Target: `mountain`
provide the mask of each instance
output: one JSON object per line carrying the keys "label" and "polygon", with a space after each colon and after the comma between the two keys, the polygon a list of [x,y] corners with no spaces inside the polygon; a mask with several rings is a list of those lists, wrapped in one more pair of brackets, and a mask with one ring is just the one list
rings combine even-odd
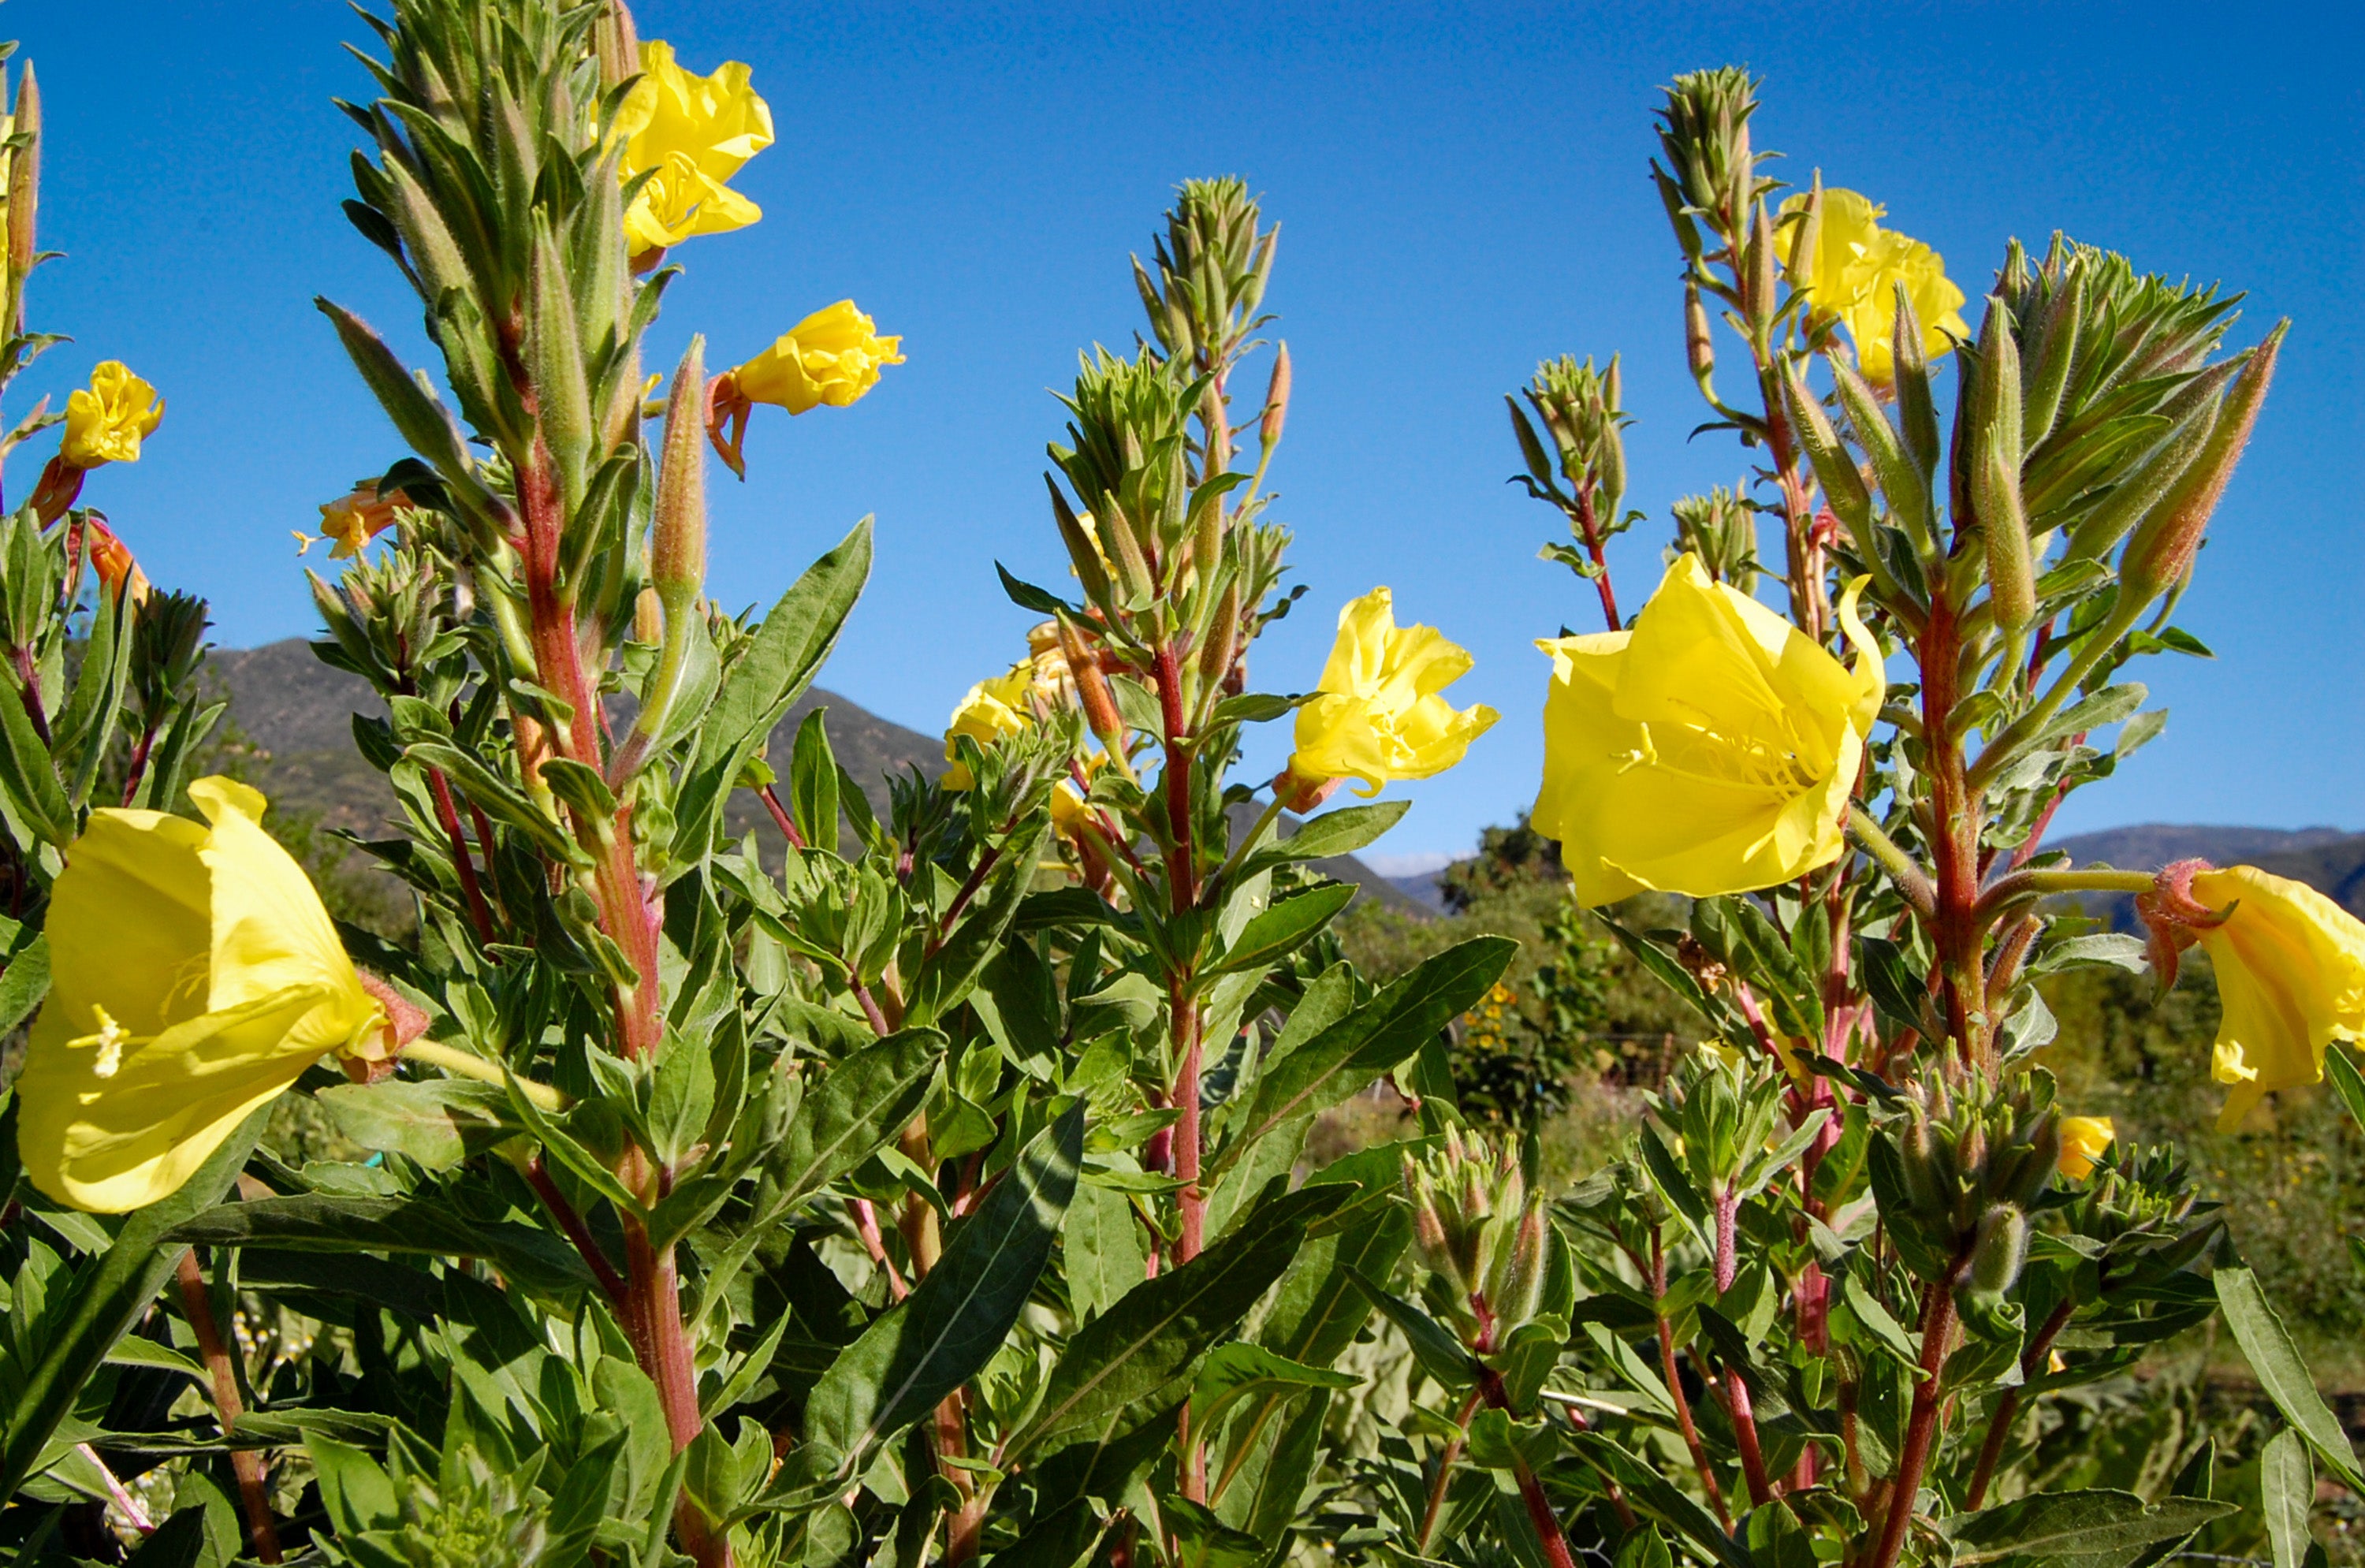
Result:
{"label": "mountain", "polygon": [[[2292,830],[2215,825],[2148,823],[2073,835],[2051,842],[2046,847],[2069,851],[2078,867],[2100,863],[2127,869],[2151,870],[2180,859],[2200,858],[2219,866],[2244,864],[2315,888],[2351,913],[2365,918],[2365,835],[2326,826]],[[2137,927],[2132,897],[2122,895],[2103,901],[2089,895],[2082,900],[2092,913],[2106,913],[2113,927],[2129,931]]]}
{"label": "mountain", "polygon": [[[353,744],[351,722],[354,713],[383,714],[378,700],[364,681],[320,663],[302,639],[288,639],[245,650],[212,650],[205,677],[230,702],[229,739],[253,751],[256,782],[272,799],[334,827],[371,836],[383,833],[394,808],[383,777],[360,758]],[[839,694],[815,687],[796,703],[769,740],[768,756],[783,770],[796,730],[809,712],[824,708],[831,747],[882,818],[888,812],[887,778],[909,767],[932,778],[945,770],[942,741],[876,716]],[[1313,862],[1321,874],[1356,884],[1385,906],[1418,914],[1429,910],[1351,856]],[[725,817],[734,833],[768,833],[768,818],[753,794],[736,791]],[[1283,835],[1295,832],[1295,819],[1284,818]],[[1243,831],[1251,811],[1235,829]]]}

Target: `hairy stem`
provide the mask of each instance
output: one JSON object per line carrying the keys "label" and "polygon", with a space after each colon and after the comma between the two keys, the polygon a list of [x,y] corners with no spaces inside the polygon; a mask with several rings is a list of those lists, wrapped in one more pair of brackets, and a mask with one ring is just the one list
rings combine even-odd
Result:
{"label": "hairy stem", "polygon": [[2025,1349],[2021,1361],[2022,1384],[2003,1390],[1978,1455],[1966,1497],[1966,1507],[1973,1511],[1981,1507],[2016,1418],[2025,1381],[2042,1372],[2053,1345],[2074,1312],[2075,1301],[2065,1300],[2056,1307]]}
{"label": "hairy stem", "polygon": [[1953,1294],[1945,1282],[1925,1285],[1921,1327],[1922,1342],[1921,1365],[1925,1375],[1916,1385],[1889,1505],[1876,1551],[1866,1568],[1892,1568],[1901,1548],[1933,1442],[1941,1402],[1946,1343],[1954,1324]]}
{"label": "hairy stem", "polygon": [[440,768],[427,768],[426,772],[438,822],[446,836],[452,858],[479,941],[489,946],[497,938],[489,906],[485,899],[448,780]]}
{"label": "hairy stem", "polygon": [[1653,1226],[1652,1236],[1652,1285],[1662,1372],[1673,1404],[1678,1428],[1710,1506],[1723,1529],[1731,1531],[1732,1520],[1713,1468],[1706,1453],[1678,1371],[1672,1322],[1664,1309],[1667,1281],[1663,1238],[1659,1226]]}

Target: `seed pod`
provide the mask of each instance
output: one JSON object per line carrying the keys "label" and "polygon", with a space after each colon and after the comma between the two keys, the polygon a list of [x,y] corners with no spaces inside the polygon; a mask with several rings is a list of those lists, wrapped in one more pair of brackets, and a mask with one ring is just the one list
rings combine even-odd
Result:
{"label": "seed pod", "polygon": [[2174,487],[2136,528],[2124,556],[2120,575],[2128,588],[2150,596],[2182,579],[2191,567],[2202,535],[2247,443],[2270,383],[2288,323],[2282,322],[2254,350],[2222,406],[2205,444]]}
{"label": "seed pod", "polygon": [[1998,1296],[2015,1284],[2025,1260],[2028,1238],[2027,1221],[2020,1209],[2005,1203],[1991,1206],[1978,1220],[1970,1264],[1969,1282],[1973,1291]]}

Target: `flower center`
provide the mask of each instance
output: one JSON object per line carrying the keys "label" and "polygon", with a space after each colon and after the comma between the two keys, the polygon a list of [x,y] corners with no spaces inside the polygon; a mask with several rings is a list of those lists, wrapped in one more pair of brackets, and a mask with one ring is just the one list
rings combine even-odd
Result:
{"label": "flower center", "polygon": [[135,1036],[129,1034],[101,1006],[94,1004],[92,1010],[99,1028],[95,1033],[70,1039],[67,1043],[69,1048],[95,1046],[98,1054],[93,1065],[94,1075],[102,1079],[110,1079],[119,1071],[124,1046],[144,1043],[148,1036]]}

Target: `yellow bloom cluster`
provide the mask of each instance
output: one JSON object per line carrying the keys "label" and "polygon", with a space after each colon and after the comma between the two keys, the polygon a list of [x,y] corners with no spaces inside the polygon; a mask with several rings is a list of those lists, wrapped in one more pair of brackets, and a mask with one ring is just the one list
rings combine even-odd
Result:
{"label": "yellow bloom cluster", "polygon": [[18,1147],[27,1174],[51,1198],[84,1210],[124,1213],[177,1190],[249,1114],[292,1084],[311,1063],[331,1051],[368,1058],[390,1055],[386,1012],[363,985],[309,880],[260,823],[266,802],[254,790],[223,778],[207,778],[188,788],[210,826],[154,811],[99,809],[72,849],[47,916],[52,990],[33,1028],[18,1089]]}
{"label": "yellow bloom cluster", "polygon": [[1841,616],[1858,655],[1852,670],[1767,607],[1709,577],[1695,554],[1681,555],[1630,630],[1540,641],[1554,669],[1544,712],[1545,777],[1530,819],[1537,831],[1558,840],[1579,902],[1596,907],[1650,889],[1701,896],[1764,889],[1833,862],[1842,853],[1846,806],[1885,686],[1878,652],[1855,612],[1853,588]]}
{"label": "yellow bloom cluster", "polygon": [[[1892,379],[1897,287],[1902,284],[1924,330],[1923,351],[1933,359],[1950,351],[1952,337],[1967,337],[1968,329],[1959,311],[1967,297],[1945,274],[1942,257],[1927,244],[1878,226],[1887,210],[1855,191],[1828,187],[1822,191],[1818,241],[1812,256],[1799,258],[1795,282],[1811,290],[1810,305],[1815,318],[1843,321],[1854,342],[1860,369],[1870,381],[1884,384]],[[1783,203],[1781,239],[1787,250],[1804,218],[1805,196],[1796,196]]]}
{"label": "yellow bloom cluster", "polygon": [[627,244],[635,255],[660,251],[693,236],[728,231],[753,224],[762,217],[759,207],[726,184],[747,161],[774,141],[769,106],[751,89],[749,66],[732,61],[703,78],[679,66],[668,43],[648,39],[640,48],[642,73],[620,106],[611,135],[622,146],[619,174],[627,182],[649,174],[624,217]]}

